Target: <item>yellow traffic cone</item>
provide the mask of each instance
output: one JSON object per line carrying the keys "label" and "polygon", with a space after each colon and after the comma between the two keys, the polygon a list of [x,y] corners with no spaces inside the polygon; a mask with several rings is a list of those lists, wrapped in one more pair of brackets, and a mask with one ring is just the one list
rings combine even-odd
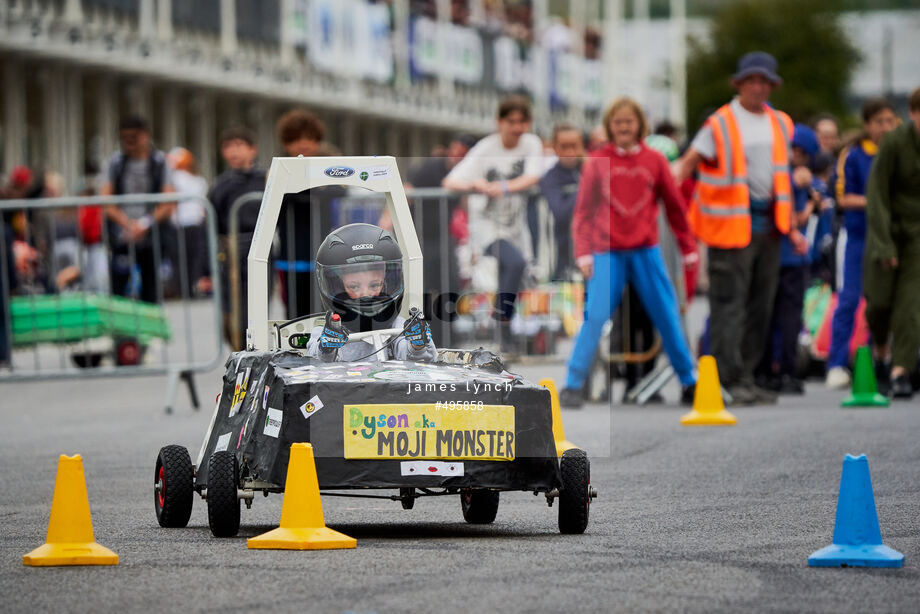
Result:
{"label": "yellow traffic cone", "polygon": [[737,418],[725,409],[721,393],[721,389],[716,362],[713,356],[702,356],[698,366],[699,370],[694,399],[693,409],[681,418],[681,425],[718,426],[736,425]]}
{"label": "yellow traffic cone", "polygon": [[291,446],[281,517],[280,527],[269,532],[247,540],[248,547],[255,549],[273,549],[316,550],[356,548],[356,539],[325,527],[314,460],[312,445],[307,443],[296,443]]}
{"label": "yellow traffic cone", "polygon": [[539,385],[548,389],[551,397],[552,427],[553,435],[556,447],[557,454],[560,458],[566,450],[578,447],[566,440],[565,435],[564,428],[561,417],[559,398],[553,378],[545,378],[539,381]]}
{"label": "yellow traffic cone", "polygon": [[48,529],[45,544],[23,556],[23,564],[30,566],[100,565],[118,565],[118,555],[95,542],[81,455],[70,456],[60,455]]}

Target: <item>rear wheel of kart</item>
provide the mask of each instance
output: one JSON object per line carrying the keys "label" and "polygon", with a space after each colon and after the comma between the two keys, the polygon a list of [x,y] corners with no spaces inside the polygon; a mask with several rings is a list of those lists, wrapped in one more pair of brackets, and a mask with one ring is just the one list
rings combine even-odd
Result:
{"label": "rear wheel of kart", "polygon": [[123,366],[130,366],[139,364],[141,359],[141,347],[137,340],[133,339],[126,339],[121,341],[117,344],[115,352],[116,364]]}
{"label": "rear wheel of kart", "polygon": [[560,532],[564,534],[581,534],[586,530],[588,523],[591,498],[590,475],[590,464],[586,453],[582,450],[574,448],[565,451],[560,461],[560,466],[562,481],[562,487],[559,497],[559,509],[558,524]]}
{"label": "rear wheel of kart", "polygon": [[238,534],[240,523],[240,505],[237,492],[239,481],[239,467],[237,459],[234,453],[227,451],[218,451],[211,455],[208,466],[207,495],[208,521],[212,534],[216,537],[232,537]]}
{"label": "rear wheel of kart", "polygon": [[466,489],[461,492],[461,506],[464,518],[469,524],[489,524],[495,521],[499,504],[499,499],[500,493],[496,491],[481,489]]}
{"label": "rear wheel of kart", "polygon": [[176,445],[162,447],[157,458],[155,470],[154,500],[157,519],[161,527],[179,528],[187,526],[192,509],[194,472],[188,451],[184,447]]}
{"label": "rear wheel of kart", "polygon": [[95,368],[100,365],[103,357],[103,353],[93,352],[76,352],[71,355],[72,361],[76,367],[83,369],[88,368]]}

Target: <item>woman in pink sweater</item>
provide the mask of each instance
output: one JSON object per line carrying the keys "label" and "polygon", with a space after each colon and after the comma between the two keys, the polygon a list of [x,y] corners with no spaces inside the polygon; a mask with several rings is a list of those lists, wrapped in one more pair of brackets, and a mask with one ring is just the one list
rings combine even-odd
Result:
{"label": "woman in pink sweater", "polygon": [[698,259],[695,241],[686,219],[686,207],[664,156],[641,143],[647,132],[645,116],[638,104],[629,98],[620,98],[612,103],[604,116],[604,125],[610,143],[592,154],[584,165],[573,217],[572,229],[576,262],[587,282],[586,316],[569,362],[566,385],[560,394],[561,405],[578,408],[583,402],[582,389],[596,351],[603,325],[618,307],[626,282],[633,286],[652,322],[660,333],[665,350],[682,384],[682,403],[692,402],[696,379],[693,362],[681,325],[675,290],[668,277],[658,243],[658,200],[663,200],[668,220],[683,253],[685,266],[696,266]]}

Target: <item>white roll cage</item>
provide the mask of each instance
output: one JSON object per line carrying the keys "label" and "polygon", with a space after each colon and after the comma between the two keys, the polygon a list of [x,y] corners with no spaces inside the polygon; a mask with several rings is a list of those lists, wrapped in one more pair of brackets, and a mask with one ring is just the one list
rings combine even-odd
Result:
{"label": "white roll cage", "polygon": [[[395,158],[391,156],[301,157],[276,157],[272,161],[248,258],[248,302],[247,349],[265,351],[282,348],[285,344],[279,343],[273,331],[277,322],[268,320],[268,293],[269,257],[284,195],[326,185],[355,186],[383,194],[394,228],[394,233],[403,255],[404,293],[400,314],[407,319],[410,307],[422,307],[422,291],[423,257]],[[297,329],[310,331],[318,319],[303,323]]]}

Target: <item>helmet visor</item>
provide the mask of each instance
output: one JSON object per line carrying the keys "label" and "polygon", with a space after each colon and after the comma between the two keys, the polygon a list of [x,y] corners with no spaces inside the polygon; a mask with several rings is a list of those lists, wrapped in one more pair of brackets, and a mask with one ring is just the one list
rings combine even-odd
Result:
{"label": "helmet visor", "polygon": [[374,316],[401,297],[403,292],[402,260],[397,260],[364,262],[335,265],[316,264],[317,277],[321,293],[334,306],[346,309],[365,316]]}

